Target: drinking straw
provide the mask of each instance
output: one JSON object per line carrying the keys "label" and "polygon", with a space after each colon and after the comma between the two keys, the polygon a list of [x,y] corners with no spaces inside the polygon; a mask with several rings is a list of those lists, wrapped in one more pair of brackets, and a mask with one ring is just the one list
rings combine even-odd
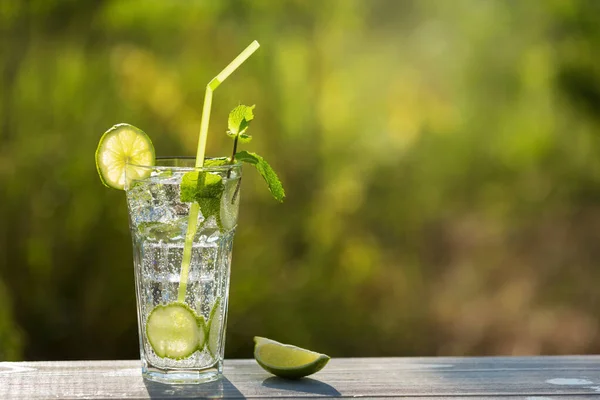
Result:
{"label": "drinking straw", "polygon": [[[207,140],[213,92],[244,62],[260,47],[258,42],[255,40],[245,49],[228,65],[215,77],[207,84],[205,94],[200,126],[199,138],[196,157],[195,167],[199,168],[203,167]],[[180,277],[180,282],[178,292],[178,301],[184,302],[187,289],[187,285],[189,269],[191,259],[193,240],[197,230],[197,223],[200,207],[197,202],[193,202],[189,214]]]}

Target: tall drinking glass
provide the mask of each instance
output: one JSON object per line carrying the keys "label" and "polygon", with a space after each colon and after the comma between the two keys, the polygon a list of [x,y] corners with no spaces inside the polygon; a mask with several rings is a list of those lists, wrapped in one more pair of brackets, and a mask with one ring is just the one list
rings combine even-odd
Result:
{"label": "tall drinking glass", "polygon": [[[241,164],[212,166],[209,159],[203,168],[194,168],[195,158],[157,158],[155,166],[136,166],[136,176],[126,176],[129,183],[126,192],[133,246],[140,350],[144,378],[165,383],[196,383],[213,381],[220,378],[222,374],[233,238],[237,222]],[[184,174],[195,171],[217,175],[222,179],[222,192],[217,198],[205,203],[201,202],[191,252],[188,275],[184,282],[180,282],[186,236],[192,203],[181,201],[181,184]]]}

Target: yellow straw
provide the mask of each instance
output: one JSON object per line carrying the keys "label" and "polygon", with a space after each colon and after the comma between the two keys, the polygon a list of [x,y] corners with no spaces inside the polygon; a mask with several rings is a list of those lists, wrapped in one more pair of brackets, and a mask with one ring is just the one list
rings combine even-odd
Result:
{"label": "yellow straw", "polygon": [[[212,96],[215,89],[224,81],[244,62],[260,47],[259,43],[255,40],[215,77],[207,84],[205,94],[204,102],[201,119],[199,139],[195,164],[196,168],[202,168],[204,161],[212,102]],[[178,302],[184,302],[187,289],[187,285],[189,269],[192,253],[193,240],[197,230],[197,221],[200,210],[199,204],[195,201],[190,208],[188,223],[183,254],[180,278],[180,283],[178,291]]]}
{"label": "yellow straw", "polygon": [[206,145],[208,133],[210,115],[212,103],[212,95],[215,89],[223,82],[244,62],[260,47],[260,44],[255,40],[215,77],[207,84],[201,120],[199,138],[196,159],[196,167],[202,167],[204,161]]}

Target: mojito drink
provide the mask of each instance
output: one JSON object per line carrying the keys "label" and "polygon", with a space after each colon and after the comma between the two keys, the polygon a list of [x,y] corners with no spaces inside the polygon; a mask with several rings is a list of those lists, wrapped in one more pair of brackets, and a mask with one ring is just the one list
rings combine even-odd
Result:
{"label": "mojito drink", "polygon": [[[144,375],[151,379],[168,382],[196,382],[217,379],[222,370],[232,248],[238,212],[241,169],[239,164],[194,168],[194,159],[157,159],[156,166],[148,166],[143,179],[131,179],[126,189],[134,254],[140,349]],[[182,197],[182,182],[186,175],[198,171],[220,178],[222,190],[197,216],[195,233],[191,242],[191,253],[185,289],[182,293],[181,271],[192,203]]]}
{"label": "mojito drink", "polygon": [[237,221],[241,175],[241,162],[254,167],[264,180],[273,197],[280,202],[285,198],[285,191],[276,173],[262,156],[248,151],[238,151],[238,144],[248,144],[253,138],[248,133],[249,124],[254,118],[254,106],[238,105],[229,113],[227,135],[233,142],[231,156],[212,159],[205,158],[205,154],[213,92],[260,46],[255,40],[207,84],[202,114],[196,158],[156,158],[154,146],[149,136],[139,128],[125,123],[115,125],[102,135],[95,154],[97,171],[103,184],[111,188],[126,191],[134,258],[140,349],[144,378],[167,383],[199,383],[218,379],[222,372],[232,246]]}

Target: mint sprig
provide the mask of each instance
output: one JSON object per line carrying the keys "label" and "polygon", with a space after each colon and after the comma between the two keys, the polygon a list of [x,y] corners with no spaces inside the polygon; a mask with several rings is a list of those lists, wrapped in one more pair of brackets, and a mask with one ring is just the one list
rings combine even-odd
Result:
{"label": "mint sprig", "polygon": [[[286,194],[280,180],[271,166],[258,154],[245,151],[237,152],[238,143],[248,143],[252,138],[247,132],[250,123],[254,118],[253,110],[255,106],[238,105],[229,114],[227,135],[234,140],[233,150],[231,158],[224,158],[206,159],[204,163],[206,167],[224,166],[238,161],[253,165],[264,179],[268,186],[269,190],[277,201],[282,202]],[[223,229],[221,218],[221,200],[225,187],[223,179],[219,174],[203,171],[192,171],[183,175],[181,183],[180,202],[197,202],[205,219],[214,216],[220,230]],[[236,200],[240,182],[238,180],[235,193],[232,197],[232,203]],[[226,178],[230,178],[232,169],[228,169]]]}
{"label": "mint sprig", "polygon": [[228,136],[232,138],[234,142],[231,160],[236,160],[250,164],[254,166],[265,180],[271,193],[277,201],[282,202],[285,196],[285,192],[281,183],[277,175],[270,165],[258,154],[245,151],[237,152],[238,141],[241,143],[247,143],[253,138],[246,133],[250,123],[254,118],[253,110],[255,106],[238,105],[230,112],[228,122]]}

